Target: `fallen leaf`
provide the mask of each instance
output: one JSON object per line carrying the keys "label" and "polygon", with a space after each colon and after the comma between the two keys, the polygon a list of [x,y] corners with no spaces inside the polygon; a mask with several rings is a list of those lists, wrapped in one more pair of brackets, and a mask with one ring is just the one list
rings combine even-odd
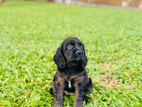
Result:
{"label": "fallen leaf", "polygon": [[106,64],[105,62],[105,64],[101,64],[101,65],[104,70],[108,70],[112,68],[112,64],[110,63]]}
{"label": "fallen leaf", "polygon": [[110,80],[109,82],[108,80],[106,84],[105,82],[105,87],[110,88],[116,88],[117,85],[117,81],[115,80]]}

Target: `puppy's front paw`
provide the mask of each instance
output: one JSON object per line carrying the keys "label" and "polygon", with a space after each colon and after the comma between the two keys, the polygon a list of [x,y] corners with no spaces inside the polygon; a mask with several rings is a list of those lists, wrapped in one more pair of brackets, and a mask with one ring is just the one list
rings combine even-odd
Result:
{"label": "puppy's front paw", "polygon": [[91,101],[90,97],[86,96],[83,96],[83,101],[85,101],[85,103],[89,103]]}

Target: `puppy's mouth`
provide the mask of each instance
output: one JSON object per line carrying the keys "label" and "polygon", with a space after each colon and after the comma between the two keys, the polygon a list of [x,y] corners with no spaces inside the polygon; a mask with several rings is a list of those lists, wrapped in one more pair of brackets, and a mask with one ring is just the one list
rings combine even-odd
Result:
{"label": "puppy's mouth", "polygon": [[82,61],[82,58],[79,56],[73,56],[69,62],[76,62],[74,63]]}
{"label": "puppy's mouth", "polygon": [[83,60],[79,57],[76,57],[76,59],[75,57],[73,61],[77,62]]}
{"label": "puppy's mouth", "polygon": [[68,62],[69,65],[76,66],[80,65],[82,63],[82,59],[78,57],[76,58],[75,58],[69,61]]}

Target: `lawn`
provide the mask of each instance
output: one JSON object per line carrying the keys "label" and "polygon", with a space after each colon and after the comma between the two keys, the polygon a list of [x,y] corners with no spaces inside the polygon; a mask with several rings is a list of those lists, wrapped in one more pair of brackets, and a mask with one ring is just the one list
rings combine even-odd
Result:
{"label": "lawn", "polygon": [[[87,107],[142,107],[142,11],[134,10],[103,8],[87,7],[71,5],[55,4],[48,3],[28,2],[8,2],[0,5],[0,106],[5,107],[52,107],[52,98],[49,93],[49,89],[51,86],[53,77],[56,71],[56,66],[53,61],[52,58],[57,48],[66,37],[75,36],[81,39],[81,40],[85,45],[86,51],[88,58],[88,64],[86,68],[88,75],[92,78],[94,87],[93,93],[90,96],[92,100],[87,104],[83,104]],[[64,102],[65,107],[72,107],[74,97],[66,98]]]}

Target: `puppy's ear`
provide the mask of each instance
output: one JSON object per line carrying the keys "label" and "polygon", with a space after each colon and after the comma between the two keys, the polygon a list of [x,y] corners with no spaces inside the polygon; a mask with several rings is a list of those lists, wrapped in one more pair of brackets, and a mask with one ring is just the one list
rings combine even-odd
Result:
{"label": "puppy's ear", "polygon": [[58,67],[58,68],[63,69],[66,65],[65,59],[64,59],[62,50],[62,46],[58,48],[56,54],[55,54],[53,59],[55,63]]}
{"label": "puppy's ear", "polygon": [[88,61],[85,51],[84,45],[83,44],[83,49],[84,53],[82,66],[83,70],[86,66]]}

